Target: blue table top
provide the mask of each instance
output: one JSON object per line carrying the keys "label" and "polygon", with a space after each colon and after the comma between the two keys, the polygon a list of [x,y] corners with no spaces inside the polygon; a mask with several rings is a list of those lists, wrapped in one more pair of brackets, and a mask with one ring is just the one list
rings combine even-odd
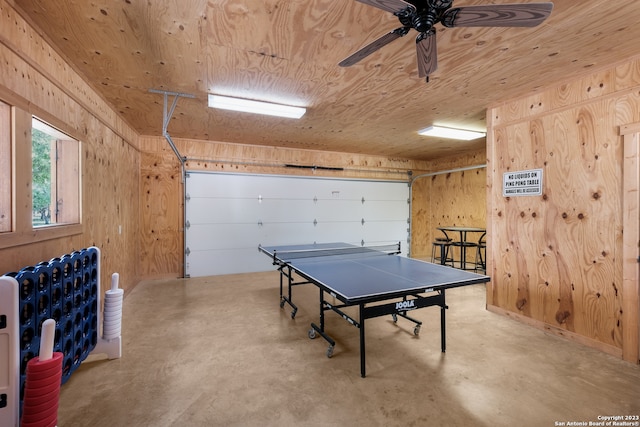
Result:
{"label": "blue table top", "polygon": [[[301,275],[311,281],[342,301],[349,303],[375,301],[415,293],[420,293],[486,282],[491,279],[487,276],[397,255],[366,253],[360,253],[286,259],[279,259],[279,261],[288,265]],[[337,248],[340,244],[328,243],[317,245],[296,245],[265,247],[259,248],[265,253],[271,255],[293,250],[304,251],[308,250]]]}

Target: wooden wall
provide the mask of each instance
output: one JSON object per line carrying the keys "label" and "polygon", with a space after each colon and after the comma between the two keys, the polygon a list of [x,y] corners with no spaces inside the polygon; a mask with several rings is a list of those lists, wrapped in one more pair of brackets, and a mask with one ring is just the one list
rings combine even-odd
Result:
{"label": "wooden wall", "polygon": [[[640,121],[640,60],[631,60],[604,70],[576,78],[526,97],[494,106],[487,111],[488,129],[488,186],[489,247],[488,266],[492,281],[487,290],[487,303],[490,310],[509,315],[536,326],[619,356],[624,346],[635,346],[637,358],[638,339],[623,341],[623,329],[639,325],[624,325],[623,299],[631,297],[622,293],[622,185],[623,146],[619,126]],[[529,197],[502,197],[502,173],[536,168],[543,169],[543,195]]]}
{"label": "wooden wall", "polygon": [[[412,214],[411,253],[413,257],[428,258],[431,254],[431,243],[438,225],[464,225],[484,227],[486,223],[486,172],[484,168],[436,174],[441,171],[486,164],[486,154],[484,150],[430,162],[424,162],[340,153],[266,147],[262,146],[179,139],[173,141],[181,156],[186,157],[185,168],[189,170],[201,170],[269,174],[286,174],[390,180],[408,180],[411,170],[412,188]],[[141,162],[140,185],[142,197],[140,219],[140,247],[142,274],[146,277],[181,276],[183,269],[183,192],[181,165],[167,141],[161,137],[144,136],[139,139],[142,155]],[[283,167],[284,164],[345,168],[341,171],[315,170]],[[431,173],[437,173],[432,176],[424,176]]]}
{"label": "wooden wall", "polygon": [[412,255],[417,258],[430,259],[432,248],[432,241],[437,237],[443,237],[442,233],[435,228],[441,226],[457,226],[486,227],[486,167],[486,151],[482,150],[453,157],[439,159],[430,164],[431,172],[414,177],[412,189]]}
{"label": "wooden wall", "polygon": [[[82,226],[70,233],[35,233],[24,227],[26,221],[30,221],[29,206],[15,206],[16,216],[25,217],[15,232],[0,233],[0,274],[18,270],[23,267],[93,245],[101,248],[103,289],[110,285],[110,277],[113,272],[119,272],[122,287],[128,290],[139,280],[138,267],[139,181],[139,152],[137,146],[138,136],[68,64],[10,7],[2,0],[0,7],[0,99],[15,107],[14,116],[17,150],[23,150],[19,144],[30,143],[31,114],[35,115],[75,138],[81,141]],[[22,179],[24,168],[30,168],[29,164],[17,163],[12,179]],[[29,191],[27,182],[15,182],[22,191]],[[3,180],[2,187],[7,189],[11,184]]]}
{"label": "wooden wall", "polygon": [[[219,171],[243,173],[334,177],[409,181],[410,173],[425,173],[430,163],[398,159],[331,152],[277,148],[246,144],[233,144],[218,142],[177,139],[173,138],[174,142],[181,156],[186,157],[185,170]],[[174,277],[183,275],[183,193],[181,163],[164,137],[143,136],[139,139],[142,153],[141,162],[140,185],[141,190],[140,229],[139,233],[142,274],[146,277]],[[305,166],[314,166],[328,168],[342,168],[343,170],[310,169]],[[286,164],[305,167],[285,167]]]}

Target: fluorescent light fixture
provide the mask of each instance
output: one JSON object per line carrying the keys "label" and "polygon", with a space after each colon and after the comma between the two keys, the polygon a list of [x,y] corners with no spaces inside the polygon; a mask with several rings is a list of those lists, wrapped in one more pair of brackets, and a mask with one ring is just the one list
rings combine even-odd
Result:
{"label": "fluorescent light fixture", "polygon": [[208,107],[215,108],[274,116],[298,119],[307,112],[305,108],[265,102],[222,96],[220,95],[208,94]]}
{"label": "fluorescent light fixture", "polygon": [[417,132],[421,135],[463,140],[471,140],[487,136],[486,133],[482,132],[472,131],[460,129],[451,128],[436,126],[430,126]]}

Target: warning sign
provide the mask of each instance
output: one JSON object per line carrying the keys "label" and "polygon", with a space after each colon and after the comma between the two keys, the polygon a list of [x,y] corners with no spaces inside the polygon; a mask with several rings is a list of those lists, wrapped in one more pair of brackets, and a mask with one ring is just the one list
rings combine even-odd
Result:
{"label": "warning sign", "polygon": [[542,180],[543,174],[542,169],[536,169],[532,170],[529,170],[513,172],[505,172],[503,175],[503,197],[520,196],[537,196],[542,194]]}

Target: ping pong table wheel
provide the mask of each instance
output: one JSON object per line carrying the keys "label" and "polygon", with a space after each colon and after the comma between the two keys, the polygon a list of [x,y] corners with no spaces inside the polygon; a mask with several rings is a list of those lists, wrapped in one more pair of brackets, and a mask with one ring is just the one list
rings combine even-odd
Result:
{"label": "ping pong table wheel", "polygon": [[397,314],[393,313],[392,315],[392,319],[394,323],[397,323],[398,317],[397,319]]}
{"label": "ping pong table wheel", "polygon": [[314,328],[311,328],[308,332],[308,337],[311,339],[315,339],[316,337],[316,332]]}
{"label": "ping pong table wheel", "polygon": [[294,308],[291,313],[291,318],[294,319],[296,315],[297,311],[297,310],[298,309]]}
{"label": "ping pong table wheel", "polygon": [[420,325],[416,325],[414,328],[414,332],[413,330],[415,336],[418,336],[420,331]]}
{"label": "ping pong table wheel", "polygon": [[326,356],[329,358],[331,358],[333,354],[334,346],[330,345],[327,350],[326,352]]}
{"label": "ping pong table wheel", "polygon": [[280,304],[280,308],[284,308],[285,302],[285,300],[283,299],[281,299]]}

